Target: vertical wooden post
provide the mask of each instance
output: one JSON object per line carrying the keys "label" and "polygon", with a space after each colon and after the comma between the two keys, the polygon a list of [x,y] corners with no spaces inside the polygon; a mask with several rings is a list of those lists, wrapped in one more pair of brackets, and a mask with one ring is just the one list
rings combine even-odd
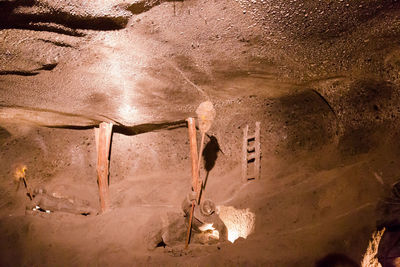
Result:
{"label": "vertical wooden post", "polygon": [[195,123],[195,119],[193,118],[189,118],[187,119],[188,125],[189,138],[190,146],[191,159],[192,167],[192,187],[194,192],[198,193],[198,182],[199,178],[198,163],[197,143],[196,132]]}
{"label": "vertical wooden post", "polygon": [[249,127],[247,124],[243,130],[243,135],[242,154],[242,171],[241,176],[242,182],[247,182],[247,173],[248,157],[247,159],[248,151],[248,131]]}
{"label": "vertical wooden post", "polygon": [[107,210],[109,206],[109,192],[108,187],[109,165],[109,157],[111,141],[113,123],[109,123],[103,122],[99,125],[99,129],[95,128],[95,132],[97,153],[97,174],[99,190],[100,201],[101,207],[101,213]]}
{"label": "vertical wooden post", "polygon": [[260,176],[260,166],[261,154],[260,149],[261,151],[260,138],[260,122],[256,122],[255,137],[255,141],[254,139],[255,145],[254,143],[255,149],[255,154],[254,171],[255,179],[258,180],[259,180]]}
{"label": "vertical wooden post", "polygon": [[[199,169],[198,164],[197,143],[195,123],[195,119],[193,118],[189,118],[187,119],[188,125],[189,139],[190,145],[190,149],[192,168],[192,191],[196,192],[196,198],[198,201],[200,193],[201,185],[199,185]],[[196,204],[196,200],[192,200],[192,206],[190,212],[189,223],[187,233],[186,243],[185,248],[187,248],[190,241],[191,230],[192,222],[193,218],[194,208]]]}

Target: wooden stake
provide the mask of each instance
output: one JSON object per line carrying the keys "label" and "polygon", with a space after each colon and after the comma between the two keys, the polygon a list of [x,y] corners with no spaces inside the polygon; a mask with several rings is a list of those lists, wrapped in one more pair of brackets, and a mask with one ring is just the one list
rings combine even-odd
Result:
{"label": "wooden stake", "polygon": [[25,175],[24,177],[22,177],[23,182],[25,187],[27,191],[27,194],[31,201],[33,200],[33,195],[31,190],[30,189],[30,188],[27,183]]}
{"label": "wooden stake", "polygon": [[199,176],[198,181],[198,188],[197,203],[200,204],[200,200],[201,192],[203,187],[203,183],[201,177],[200,178],[200,173],[201,157],[204,145],[205,134],[206,133],[202,132],[201,142],[200,147],[198,159],[198,166],[197,164]]}
{"label": "wooden stake", "polygon": [[[188,124],[188,128],[190,145],[190,149],[192,168],[192,189],[197,195],[196,199],[198,199],[201,186],[199,186],[199,173],[198,162],[197,145],[196,132],[195,123],[195,119],[193,118],[188,118],[187,120]],[[188,230],[187,231],[187,235],[185,248],[187,248],[190,241],[191,229],[194,209],[197,201],[193,200],[191,209],[190,213]]]}
{"label": "wooden stake", "polygon": [[198,192],[197,188],[198,184],[199,175],[198,168],[198,164],[197,143],[196,132],[195,123],[195,119],[193,118],[189,118],[187,119],[188,125],[189,136],[190,148],[191,157],[192,169],[192,185],[193,191]]}
{"label": "wooden stake", "polygon": [[201,156],[203,150],[205,135],[205,133],[202,133],[201,140],[200,148],[198,158],[198,169],[200,172]]}
{"label": "wooden stake", "polygon": [[99,190],[100,201],[101,207],[101,212],[105,212],[109,206],[109,192],[108,187],[109,165],[109,158],[112,130],[113,124],[111,123],[102,122],[99,126],[99,129],[95,128],[95,132],[97,153],[97,174]]}

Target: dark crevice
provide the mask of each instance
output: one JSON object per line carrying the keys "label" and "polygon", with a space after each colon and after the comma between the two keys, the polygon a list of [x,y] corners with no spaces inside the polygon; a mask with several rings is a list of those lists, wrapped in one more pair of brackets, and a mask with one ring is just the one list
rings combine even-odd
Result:
{"label": "dark crevice", "polygon": [[130,11],[132,14],[136,15],[147,11],[156,6],[161,4],[163,2],[183,2],[183,0],[170,0],[166,1],[160,0],[149,0],[151,1],[147,1],[137,2],[132,4],[127,7],[126,10]]}
{"label": "dark crevice", "polygon": [[[83,37],[87,35],[83,33],[69,28],[64,27],[61,25],[59,25],[51,23],[30,23],[28,24],[18,24],[10,25],[6,27],[4,27],[5,29],[10,28],[30,30],[37,31],[47,31],[75,37]],[[0,23],[0,27],[1,29],[1,25]]]}
{"label": "dark crevice", "polygon": [[1,140],[1,139],[5,139],[10,137],[11,136],[10,132],[9,132],[4,128],[0,127],[0,142]]}
{"label": "dark crevice", "polygon": [[[141,124],[133,126],[128,126],[118,123],[113,125],[113,132],[129,136],[137,135],[140,134],[150,132],[161,130],[172,130],[187,127],[186,120],[179,120],[177,121],[169,122],[155,123],[151,123]],[[92,124],[84,125],[49,125],[43,126],[50,128],[68,129],[75,130],[84,130],[91,129],[97,127],[102,122],[99,121]]]}
{"label": "dark crevice", "polygon": [[127,8],[131,13],[135,15],[145,12],[149,10],[153,7],[160,4],[162,2],[160,1],[153,1],[155,2],[151,5],[147,4],[144,2],[138,2],[131,5]]}
{"label": "dark crevice", "polygon": [[53,23],[57,24],[62,25],[71,29],[80,29],[103,30],[116,30],[124,28],[128,22],[129,17],[119,16],[114,17],[112,16],[104,16],[100,17],[92,16],[91,15],[87,16],[73,15],[69,13],[61,11],[53,11],[40,14],[20,14],[14,15],[9,17],[8,21],[6,21],[6,25],[12,25],[17,24],[17,25],[33,23]]}
{"label": "dark crevice", "polygon": [[0,75],[10,75],[27,76],[34,76],[39,74],[39,72],[35,71],[18,71],[12,70],[14,71],[0,71]]}
{"label": "dark crevice", "polygon": [[157,247],[161,247],[165,248],[166,246],[166,245],[163,240],[159,242],[156,246]]}
{"label": "dark crevice", "polygon": [[44,127],[57,129],[61,129],[78,130],[85,130],[92,129],[99,126],[98,125],[102,122],[98,121],[98,123],[96,123],[80,126],[82,125],[66,125],[68,124],[62,125],[45,125]]}
{"label": "dark crevice", "polygon": [[70,48],[75,48],[75,47],[69,44],[63,42],[48,40],[39,38],[38,40],[46,43],[50,43],[56,46]]}
{"label": "dark crevice", "polygon": [[22,71],[16,70],[4,71],[0,71],[0,76],[9,75],[28,76],[35,76],[39,74],[41,70],[50,71],[54,69],[58,64],[59,63],[49,63],[51,64],[47,64],[41,65],[43,66],[32,71]]}
{"label": "dark crevice", "polygon": [[31,7],[35,4],[36,0],[18,0],[10,1],[4,0],[6,1],[0,1],[0,11],[5,12],[4,14],[9,13],[10,13],[16,8],[20,6],[27,7]]}
{"label": "dark crevice", "polygon": [[311,90],[320,97],[323,102],[327,105],[330,110],[334,115],[337,120],[337,115],[335,111],[330,104],[317,90],[313,89]]}
{"label": "dark crevice", "polygon": [[37,69],[38,71],[41,70],[51,71],[52,70],[59,64],[57,63],[52,63],[48,64],[45,64],[41,67]]}
{"label": "dark crevice", "polygon": [[[48,31],[75,36],[84,36],[84,34],[76,31],[76,29],[105,30],[116,30],[125,28],[129,20],[130,16],[127,14],[109,14],[98,16],[90,14],[88,15],[74,14],[61,10],[56,9],[52,7],[47,7],[39,6],[36,1],[4,1],[0,3],[0,29],[9,29],[14,28],[41,31]],[[18,8],[23,7],[29,10],[22,13],[18,13]],[[36,12],[34,8],[39,8],[42,12]]]}

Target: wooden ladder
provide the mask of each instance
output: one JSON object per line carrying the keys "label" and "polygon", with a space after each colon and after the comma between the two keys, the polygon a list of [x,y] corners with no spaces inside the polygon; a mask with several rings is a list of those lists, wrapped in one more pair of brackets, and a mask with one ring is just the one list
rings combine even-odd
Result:
{"label": "wooden ladder", "polygon": [[[260,140],[260,122],[256,122],[255,132],[254,135],[248,135],[249,129],[248,124],[243,130],[242,165],[242,174],[241,176],[242,182],[247,182],[250,180],[259,180],[260,176],[260,162],[261,156],[260,149],[261,151]],[[253,171],[248,172],[252,164],[253,166]]]}

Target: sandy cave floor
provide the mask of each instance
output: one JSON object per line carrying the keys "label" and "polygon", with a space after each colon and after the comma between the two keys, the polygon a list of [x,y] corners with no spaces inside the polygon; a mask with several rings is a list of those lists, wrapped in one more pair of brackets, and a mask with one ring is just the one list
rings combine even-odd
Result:
{"label": "sandy cave floor", "polygon": [[[121,11],[131,1],[123,1],[119,7],[98,10],[96,4],[83,7],[74,2],[73,8],[49,0],[37,2],[45,5],[21,8],[11,21],[1,21],[0,94],[0,208],[0,266],[130,266],[134,265],[255,266],[314,266],[318,260],[332,253],[340,253],[359,263],[378,221],[385,217],[377,208],[378,202],[390,194],[390,186],[398,180],[399,146],[398,142],[400,69],[398,1],[360,1],[323,4],[302,3],[294,4],[245,1],[204,1],[164,2],[139,13],[135,5]],[[232,243],[205,245],[194,242],[187,251],[182,251],[182,244],[147,250],[146,235],[161,227],[169,213],[179,214],[181,202],[190,188],[190,165],[187,127],[167,127],[193,115],[198,104],[208,98],[213,102],[218,115],[209,134],[217,139],[221,151],[212,151],[216,161],[209,174],[205,195],[219,204],[249,210],[257,216],[254,232],[246,238]],[[120,126],[114,133],[110,161],[110,189],[112,208],[107,213],[95,216],[99,208],[96,178],[96,153],[93,127],[102,121],[111,121]],[[76,210],[90,210],[92,215],[84,216],[67,212],[44,213],[25,211],[30,204],[23,190],[13,182],[13,174],[18,164],[26,164],[29,185],[73,201]],[[262,160],[261,179],[244,185],[240,181],[240,166],[242,129],[247,124],[252,125],[261,120]],[[44,15],[44,22],[34,15],[38,7]],[[73,14],[68,22],[56,14]]]}
{"label": "sandy cave floor", "polygon": [[[74,199],[83,201],[93,210],[99,209],[95,169],[94,130],[72,130],[40,128],[31,132],[28,138],[4,138],[2,148],[3,179],[7,179],[2,185],[2,194],[5,200],[1,212],[2,234],[8,242],[2,243],[2,260],[5,265],[93,265],[97,266],[118,265],[187,265],[189,261],[199,265],[223,265],[310,266],[318,259],[329,253],[343,253],[356,260],[360,259],[379,216],[376,207],[378,201],[388,193],[391,184],[398,179],[396,168],[399,164],[398,145],[395,136],[376,147],[370,148],[368,153],[354,153],[344,149],[340,151],[333,145],[314,149],[312,153],[286,147],[267,155],[263,152],[262,176],[260,181],[243,186],[240,180],[240,168],[233,166],[227,173],[223,167],[231,165],[239,149],[228,151],[224,138],[230,132],[217,133],[219,127],[213,127],[224,154],[219,153],[214,167],[210,173],[205,195],[217,203],[238,208],[248,208],[256,214],[256,229],[246,240],[239,240],[233,244],[202,245],[194,243],[187,252],[182,253],[182,247],[178,246],[146,250],[145,235],[160,226],[160,220],[169,212],[179,212],[182,198],[190,187],[190,162],[188,156],[189,150],[185,128],[130,136],[114,133],[110,172],[110,191],[112,198],[112,208],[107,214],[86,216],[55,212],[50,214],[25,212],[25,207],[29,202],[22,189],[16,191],[16,185],[12,180],[14,163],[25,163],[28,167],[28,175],[31,186],[44,188],[48,191]],[[241,135],[241,129],[231,129],[234,134]],[[267,146],[272,143],[265,142],[263,151],[268,151]],[[130,166],[125,165],[127,161],[132,162]],[[264,130],[262,137],[268,136]],[[293,156],[287,157],[289,150]]]}

